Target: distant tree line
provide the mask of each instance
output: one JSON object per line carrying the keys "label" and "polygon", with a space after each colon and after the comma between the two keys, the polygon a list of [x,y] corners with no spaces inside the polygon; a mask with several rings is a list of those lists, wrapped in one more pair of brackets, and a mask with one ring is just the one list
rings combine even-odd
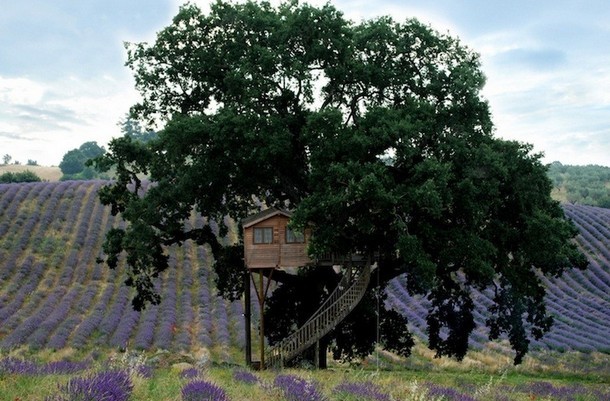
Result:
{"label": "distant tree line", "polygon": [[565,165],[557,161],[550,164],[548,174],[555,188],[554,193],[555,197],[560,200],[571,203],[576,203],[608,208],[610,208],[610,167],[595,165],[579,166]]}
{"label": "distant tree line", "polygon": [[[2,165],[9,165],[13,159],[11,155],[10,154],[6,154],[2,156]],[[37,166],[38,164],[36,160],[28,159],[27,164],[29,166]],[[21,163],[20,161],[16,160],[11,164],[18,165],[22,164]]]}
{"label": "distant tree line", "polygon": [[[37,182],[42,181],[40,177],[33,172],[28,170],[20,172],[6,172],[0,175],[0,183],[6,183],[29,182]],[[14,162],[12,156],[9,154],[4,154],[2,157],[2,165],[7,165],[11,164],[16,165],[22,164],[16,160]],[[27,166],[36,166],[39,164],[34,160],[28,159]]]}
{"label": "distant tree line", "polygon": [[40,177],[33,172],[28,170],[20,172],[7,172],[0,175],[0,183],[7,183],[28,182],[38,182],[42,181]]}
{"label": "distant tree line", "polygon": [[[68,151],[63,157],[59,166],[63,175],[60,180],[87,180],[99,178],[102,179],[110,179],[112,176],[112,172],[100,174],[91,164],[89,161],[105,154],[106,150],[103,146],[99,146],[96,141],[84,142],[79,148]],[[133,119],[128,115],[121,119],[118,123],[124,136],[136,142],[142,143],[146,143],[157,137],[157,133],[153,131],[143,128],[137,120]]]}

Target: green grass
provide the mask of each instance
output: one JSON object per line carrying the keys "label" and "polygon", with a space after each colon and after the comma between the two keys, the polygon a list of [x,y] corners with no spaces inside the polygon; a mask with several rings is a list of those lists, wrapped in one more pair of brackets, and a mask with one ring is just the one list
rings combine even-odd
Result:
{"label": "green grass", "polygon": [[0,389],[1,399],[9,401],[42,400],[46,397],[55,394],[57,389],[58,384],[67,381],[67,379],[56,375],[38,376],[12,375],[6,375],[0,374]]}
{"label": "green grass", "polygon": [[[273,380],[279,374],[292,374],[317,383],[329,400],[347,401],[358,400],[353,395],[335,392],[335,388],[343,382],[372,383],[394,400],[406,401],[417,400],[441,400],[426,395],[428,383],[456,390],[479,400],[556,400],[533,392],[526,386],[536,383],[545,382],[556,388],[579,388],[587,391],[575,399],[582,401],[598,400],[593,395],[593,391],[600,391],[607,395],[610,387],[610,356],[605,354],[555,353],[541,353],[517,367],[503,363],[503,355],[475,355],[461,363],[444,359],[431,359],[425,364],[421,361],[428,353],[419,345],[413,360],[388,362],[389,356],[378,366],[374,358],[359,365],[345,365],[333,363],[328,370],[287,369],[280,371],[253,372],[259,380],[259,384],[249,384],[235,381],[233,375],[235,371],[245,369],[237,364],[212,364],[199,369],[200,374],[198,378],[212,382],[224,389],[231,400],[274,401],[284,400],[279,390],[273,387]],[[80,376],[115,367],[126,369],[139,365],[154,365],[153,376],[149,378],[133,373],[134,391],[130,400],[167,401],[181,401],[181,388],[192,379],[181,377],[180,370],[189,366],[185,361],[189,356],[169,353],[136,353],[65,351],[55,353],[47,350],[37,352],[25,349],[12,352],[11,356],[35,362],[39,364],[64,359],[93,361],[89,370],[69,375],[42,375],[32,376],[0,372],[0,399],[9,401],[40,400],[59,393],[59,386],[68,382],[71,377]],[[490,361],[486,366],[475,362],[476,360]],[[9,355],[0,355],[1,360]]]}
{"label": "green grass", "polygon": [[[510,400],[549,399],[551,398],[531,398],[536,396],[521,389],[525,384],[542,381],[550,383],[557,387],[571,386],[579,382],[558,380],[546,377],[530,377],[522,375],[514,375],[498,376],[494,375],[438,373],[387,371],[380,372],[356,370],[333,369],[320,371],[284,370],[281,374],[292,374],[318,383],[329,400],[341,400],[346,401],[357,398],[348,394],[338,394],[332,390],[342,382],[372,382],[384,392],[390,395],[392,400],[413,400],[425,393],[425,384],[430,383],[457,389],[464,394],[481,397],[482,400],[500,399],[500,395],[504,395]],[[223,367],[212,367],[203,371],[201,378],[214,383],[223,388],[231,400],[280,401],[284,399],[278,390],[272,387],[273,380],[277,372],[256,372],[263,384],[253,384],[237,383],[232,379],[233,368]],[[42,400],[46,397],[59,393],[58,386],[67,382],[73,375],[24,376],[20,375],[0,375],[0,393],[4,400]],[[181,378],[178,371],[170,368],[158,369],[152,378],[134,377],[134,390],[131,400],[168,401],[181,400],[181,388],[190,380]],[[592,390],[604,390],[608,384],[596,384],[586,383],[585,387]],[[584,396],[582,400],[593,400],[597,398]]]}
{"label": "green grass", "polygon": [[137,400],[180,400],[181,388],[187,381],[179,377],[178,372],[171,369],[163,369],[155,372],[152,378],[148,379],[139,377],[134,379],[134,391],[132,399]]}

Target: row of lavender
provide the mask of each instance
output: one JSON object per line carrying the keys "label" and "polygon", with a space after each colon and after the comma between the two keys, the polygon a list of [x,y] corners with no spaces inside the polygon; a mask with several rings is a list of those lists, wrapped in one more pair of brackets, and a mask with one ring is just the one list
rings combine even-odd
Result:
{"label": "row of lavender", "polygon": [[105,232],[117,222],[99,202],[96,194],[103,182],[71,182],[0,185],[0,347],[5,349],[25,345],[35,348],[47,347],[57,349],[68,346],[78,348],[97,346],[130,347],[141,349],[177,349],[186,350],[201,346],[215,349],[220,360],[230,359],[228,351],[233,346],[242,347],[244,342],[243,307],[239,302],[231,304],[216,296],[206,248],[189,243],[183,247],[170,250],[170,268],[159,285],[163,300],[160,305],[147,308],[143,313],[133,311],[130,304],[131,292],[123,283],[122,269],[111,270],[96,262]]}
{"label": "row of lavender", "polygon": [[[555,322],[551,330],[541,340],[532,342],[533,349],[572,350],[587,352],[595,351],[610,352],[610,282],[610,209],[578,205],[564,205],[565,215],[574,222],[580,231],[577,241],[578,245],[589,256],[590,268],[584,271],[576,270],[567,272],[561,278],[543,279],[548,291],[546,300],[549,312],[553,315]],[[412,332],[421,338],[425,338],[426,323],[425,318],[429,302],[425,298],[409,296],[404,281],[397,279],[390,283],[388,290],[388,303],[408,317]],[[492,304],[491,293],[485,292],[477,292],[474,297],[476,306],[475,317],[478,328],[471,338],[471,344],[474,349],[488,346],[488,334],[484,327],[486,312]],[[505,343],[495,345],[496,347],[507,348]]]}
{"label": "row of lavender", "polygon": [[[206,248],[190,243],[170,251],[170,269],[159,283],[164,302],[139,313],[131,310],[129,289],[123,285],[122,269],[113,271],[96,262],[104,233],[117,222],[97,200],[97,191],[104,182],[71,182],[0,185],[0,347],[5,349],[25,345],[36,348],[49,348],[110,346],[123,348],[187,350],[202,346],[212,349],[220,360],[230,360],[229,349],[244,346],[243,305],[239,302],[229,303],[216,296]],[[533,346],[540,348],[610,351],[610,338],[607,334],[610,324],[610,210],[584,206],[565,205],[566,215],[575,221],[581,232],[577,242],[590,257],[590,270],[569,272],[560,279],[545,281],[549,288],[548,305],[556,323],[550,333]],[[408,317],[413,333],[424,339],[427,300],[407,295],[403,281],[396,279],[388,287],[388,303]],[[478,292],[475,296],[477,306],[476,319],[482,328],[491,299],[489,294]],[[474,349],[488,346],[487,333],[481,328],[473,335],[471,342]],[[200,225],[202,220],[193,219],[191,224]]]}

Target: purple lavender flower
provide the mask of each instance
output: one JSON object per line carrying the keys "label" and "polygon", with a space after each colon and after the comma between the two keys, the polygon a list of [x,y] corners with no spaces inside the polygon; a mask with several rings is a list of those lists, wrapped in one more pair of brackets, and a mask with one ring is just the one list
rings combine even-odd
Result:
{"label": "purple lavender flower", "polygon": [[258,383],[258,378],[252,373],[248,371],[242,370],[235,370],[233,373],[233,379],[239,382],[242,382],[248,384],[254,384]]}
{"label": "purple lavender flower", "polygon": [[188,350],[191,346],[191,334],[188,329],[194,320],[195,317],[192,304],[191,293],[188,289],[192,288],[193,282],[192,279],[189,285],[183,282],[182,287],[185,289],[180,296],[180,303],[179,307],[182,312],[177,327],[178,331],[176,335],[176,348],[184,350]]}
{"label": "purple lavender flower", "polygon": [[199,381],[193,381],[185,385],[182,389],[182,400],[185,401],[230,401],[223,389],[207,381],[197,380]]}
{"label": "purple lavender flower", "polygon": [[355,396],[359,399],[363,399],[382,401],[390,401],[389,395],[381,391],[374,383],[368,382],[357,383],[353,382],[345,382],[340,384],[336,387],[334,391],[338,393],[347,393]]}
{"label": "purple lavender flower", "polygon": [[65,386],[60,386],[60,390],[67,396],[67,400],[90,401],[127,401],[132,393],[133,387],[128,373],[121,371],[109,371],[107,372],[101,372],[90,376],[73,378]]}
{"label": "purple lavender flower", "polygon": [[155,328],[159,310],[158,305],[154,305],[146,308],[141,314],[140,324],[137,332],[135,338],[135,348],[140,349],[148,349],[151,345],[153,341]]}
{"label": "purple lavender flower", "polygon": [[0,360],[0,373],[14,374],[27,375],[33,375],[37,374],[39,370],[37,365],[31,362],[10,357]]}
{"label": "purple lavender flower", "polygon": [[442,397],[443,400],[452,401],[477,401],[474,398],[460,392],[452,388],[448,387],[441,386],[433,384],[428,384],[428,392],[429,396],[433,397],[438,398]]}
{"label": "purple lavender flower", "polygon": [[92,313],[84,319],[80,325],[76,327],[76,329],[72,339],[72,346],[76,348],[83,348],[87,343],[89,338],[102,321],[106,305],[108,305],[115,287],[112,285],[108,285],[96,304],[95,305]]}
{"label": "purple lavender flower", "polygon": [[61,360],[63,361],[50,362],[44,365],[40,368],[40,372],[46,374],[72,374],[80,372],[85,370],[89,368],[90,363],[86,361],[73,361]]}
{"label": "purple lavender flower", "polygon": [[293,375],[277,375],[274,381],[274,386],[278,388],[282,391],[285,398],[289,401],[325,401],[326,397],[320,392],[316,383],[315,382],[311,382]]}
{"label": "purple lavender flower", "polygon": [[228,316],[226,306],[226,301],[219,297],[215,297],[216,311],[215,315],[216,319],[216,324],[215,337],[216,343],[223,346],[229,346],[231,342],[230,337]]}
{"label": "purple lavender flower", "polygon": [[180,372],[180,377],[187,379],[193,379],[199,376],[200,374],[199,370],[195,368],[187,368]]}
{"label": "purple lavender flower", "polygon": [[534,382],[525,386],[524,391],[538,397],[547,397],[558,400],[572,400],[579,399],[586,396],[588,393],[584,387],[579,385],[571,386],[562,386],[556,387],[552,384],[548,382]]}

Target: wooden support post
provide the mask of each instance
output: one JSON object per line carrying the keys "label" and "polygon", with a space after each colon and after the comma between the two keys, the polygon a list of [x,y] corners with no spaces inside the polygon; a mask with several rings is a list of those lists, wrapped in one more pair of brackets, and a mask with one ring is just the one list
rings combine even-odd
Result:
{"label": "wooden support post", "polygon": [[[274,268],[269,268],[269,275],[266,286],[264,280],[264,269],[259,269],[259,280],[258,287],[255,286],[257,297],[259,302],[260,314],[260,328],[259,332],[260,352],[260,368],[261,370],[265,368],[264,347],[264,332],[264,306],[267,293],[269,289],[273,274]],[[252,274],[252,271],[249,272]]]}
{"label": "wooden support post", "polygon": [[250,275],[246,268],[244,275],[244,303],[245,301],[244,309],[245,331],[245,362],[247,367],[250,368],[252,365],[252,359],[251,324],[251,292]]}
{"label": "wooden support post", "polygon": [[261,295],[258,297],[259,301],[260,311],[260,345],[259,343],[260,349],[260,369],[263,370],[265,369],[264,352],[264,310],[265,290],[264,292],[263,269],[259,273],[259,291]]}

